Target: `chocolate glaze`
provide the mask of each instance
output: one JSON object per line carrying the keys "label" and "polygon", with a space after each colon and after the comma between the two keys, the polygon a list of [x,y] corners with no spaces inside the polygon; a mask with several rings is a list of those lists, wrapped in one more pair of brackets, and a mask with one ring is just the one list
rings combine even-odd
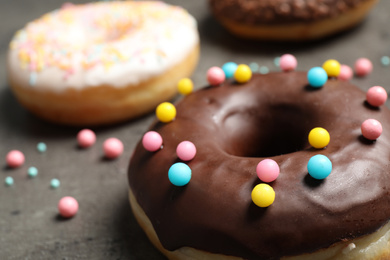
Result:
{"label": "chocolate glaze", "polygon": [[[314,89],[309,86],[304,72],[283,72],[264,75],[254,75],[250,82],[240,85],[228,81],[217,87],[207,87],[189,95],[177,104],[177,119],[167,124],[155,122],[150,129],[160,132],[164,141],[162,150],[153,153],[145,150],[139,143],[129,165],[129,184],[137,200],[151,221],[163,246],[170,251],[187,246],[215,253],[238,256],[247,259],[276,259],[286,256],[312,252],[338,242],[348,240],[374,232],[390,220],[390,165],[390,112],[386,107],[374,108],[365,103],[365,93],[350,83],[331,79],[321,89]],[[270,184],[276,192],[275,202],[269,208],[258,208],[251,200],[251,192],[254,186],[260,182],[256,174],[256,166],[263,158],[272,158],[279,164],[281,172],[277,180]],[[192,170],[192,179],[186,187],[175,187],[169,181],[167,175],[169,167],[178,160],[175,150],[178,143],[185,140],[193,141],[197,148],[197,154],[193,160],[187,163]],[[329,177],[322,181],[312,179],[307,173],[307,161],[315,154],[324,154],[332,161],[333,169]],[[318,150],[311,148],[306,138],[311,128],[322,126],[330,132],[331,140],[327,148]],[[360,124],[367,118],[375,118],[382,123],[383,133],[377,141],[368,141],[361,136]]]}
{"label": "chocolate glaze", "polygon": [[210,6],[213,12],[217,16],[223,16],[238,22],[250,25],[282,23],[295,22],[308,22],[337,16],[347,11],[357,7],[362,3],[371,0],[286,0],[209,0]]}

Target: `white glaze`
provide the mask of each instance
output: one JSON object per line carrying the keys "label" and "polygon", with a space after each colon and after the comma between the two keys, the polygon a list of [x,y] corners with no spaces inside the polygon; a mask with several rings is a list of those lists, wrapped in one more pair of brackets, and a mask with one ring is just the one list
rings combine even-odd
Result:
{"label": "white glaze", "polygon": [[[68,5],[45,15],[38,19],[29,23],[25,28],[17,32],[10,44],[8,59],[8,68],[15,83],[19,85],[39,89],[60,92],[68,88],[80,89],[97,86],[106,85],[119,88],[137,84],[162,73],[182,61],[193,49],[199,42],[195,19],[182,8],[168,5],[161,2],[137,2],[125,1],[123,2],[99,2],[82,5]],[[61,67],[61,63],[66,64],[65,68]],[[109,25],[116,22],[117,26]],[[40,42],[39,34],[43,35]],[[23,57],[23,51],[28,57]],[[87,67],[82,63],[88,63]],[[108,52],[109,48],[114,51]],[[122,33],[121,26],[124,28]]]}

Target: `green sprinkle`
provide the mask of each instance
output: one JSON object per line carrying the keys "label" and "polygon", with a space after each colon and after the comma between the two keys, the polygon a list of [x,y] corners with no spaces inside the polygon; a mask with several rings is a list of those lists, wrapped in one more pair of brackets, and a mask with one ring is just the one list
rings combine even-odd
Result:
{"label": "green sprinkle", "polygon": [[9,176],[5,178],[5,184],[8,186],[12,186],[14,183],[14,179],[11,177]]}
{"label": "green sprinkle", "polygon": [[388,56],[382,56],[381,58],[381,62],[383,66],[387,66],[386,67],[390,65],[390,57]]}
{"label": "green sprinkle", "polygon": [[276,57],[275,59],[274,57],[274,63],[276,67],[280,67],[280,57]]}
{"label": "green sprinkle", "polygon": [[29,177],[33,178],[37,176],[38,174],[38,169],[35,167],[30,167],[27,172]]}
{"label": "green sprinkle", "polygon": [[269,72],[269,68],[266,66],[261,66],[259,70],[260,74],[268,74]]}
{"label": "green sprinkle", "polygon": [[55,179],[52,179],[50,184],[51,188],[56,189],[60,186],[60,181],[59,180],[54,178]]}
{"label": "green sprinkle", "polygon": [[45,143],[41,142],[40,141],[37,145],[37,150],[42,153],[46,151],[47,149],[47,147]]}

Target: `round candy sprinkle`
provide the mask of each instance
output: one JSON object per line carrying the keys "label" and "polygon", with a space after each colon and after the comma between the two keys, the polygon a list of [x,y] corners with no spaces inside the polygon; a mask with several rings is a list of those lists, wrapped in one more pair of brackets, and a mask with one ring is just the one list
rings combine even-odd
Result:
{"label": "round candy sprinkle", "polygon": [[50,184],[51,188],[56,189],[60,186],[60,181],[57,179],[55,178],[51,180]]}
{"label": "round candy sprinkle", "polygon": [[77,212],[79,207],[77,200],[72,197],[68,196],[61,198],[58,204],[58,209],[61,216],[65,218],[69,218],[74,216]]}
{"label": "round candy sprinkle", "polygon": [[269,72],[269,68],[266,66],[261,66],[259,69],[259,73],[262,74],[268,74]]}
{"label": "round candy sprinkle", "polygon": [[259,65],[255,62],[253,62],[249,64],[249,66],[252,72],[255,72],[259,70]]}
{"label": "round candy sprinkle", "polygon": [[353,71],[351,67],[347,65],[343,64],[341,65],[340,66],[340,72],[338,76],[338,79],[346,81],[350,80],[353,76]]}
{"label": "round candy sprinkle", "polygon": [[319,154],[310,158],[310,159],[307,165],[308,173],[315,179],[321,180],[326,178],[327,177],[328,177],[332,170],[332,164],[330,160],[324,155]]}
{"label": "round candy sprinkle", "polygon": [[8,186],[12,186],[14,183],[14,179],[12,177],[8,176],[5,178],[5,185]]}
{"label": "round candy sprinkle", "polygon": [[123,152],[124,148],[123,144],[119,139],[112,137],[113,138],[108,138],[103,144],[103,148],[105,156],[110,159],[114,159],[120,156]]}
{"label": "round candy sprinkle", "polygon": [[323,128],[319,127],[316,127],[311,130],[308,136],[308,140],[311,146],[312,146],[315,148],[320,149],[325,147],[329,144],[330,140],[330,136],[327,130]]}
{"label": "round candy sprinkle", "polygon": [[296,69],[297,65],[297,60],[294,55],[289,54],[285,54],[281,56],[279,61],[279,65],[282,70],[286,72],[288,71],[292,71]]}
{"label": "round candy sprinkle", "polygon": [[37,176],[38,174],[38,169],[35,167],[29,167],[27,171],[29,177],[33,178]]}
{"label": "round candy sprinkle", "polygon": [[174,105],[168,102],[164,102],[160,104],[159,104],[156,109],[156,115],[158,119],[162,122],[167,123],[174,120],[176,116],[176,109]]}
{"label": "round candy sprinkle", "polygon": [[193,159],[195,157],[196,153],[196,148],[194,144],[192,142],[188,141],[184,141],[178,144],[176,151],[177,155],[181,160],[185,161],[189,161]]}
{"label": "round candy sprinkle", "polygon": [[188,184],[191,178],[192,172],[189,166],[184,163],[180,162],[173,164],[170,168],[168,172],[168,177],[171,183],[176,186],[183,186]]}
{"label": "round candy sprinkle", "polygon": [[7,154],[6,159],[6,161],[9,167],[14,168],[21,166],[25,162],[25,158],[23,153],[20,151],[16,150],[12,150]]}
{"label": "round candy sprinkle", "polygon": [[372,72],[373,68],[373,66],[370,60],[366,58],[360,58],[355,62],[354,66],[356,75],[362,77],[366,76]]}
{"label": "round candy sprinkle", "polygon": [[386,102],[388,96],[386,91],[383,87],[379,86],[373,86],[367,91],[366,95],[366,99],[369,104],[375,107],[378,107],[382,105]]}
{"label": "round candy sprinkle", "polygon": [[275,180],[276,180],[279,175],[280,171],[280,169],[278,165],[274,160],[270,159],[265,159],[261,161],[260,161],[257,166],[256,169],[257,175],[261,181],[266,182],[271,182]]}
{"label": "round candy sprinkle", "polygon": [[148,131],[150,132],[145,133],[142,139],[142,143],[144,147],[147,151],[154,152],[160,149],[161,149],[163,141],[162,137],[161,136],[158,132],[152,131]]}
{"label": "round candy sprinkle", "polygon": [[307,78],[309,82],[309,84],[313,87],[321,87],[327,82],[328,76],[326,72],[323,68],[319,67],[313,67],[308,71]]}
{"label": "round candy sprinkle", "polygon": [[215,67],[211,67],[207,72],[207,81],[208,81],[210,85],[215,86],[222,84],[225,80],[225,74],[223,70],[221,68],[214,66]]}
{"label": "round candy sprinkle", "polygon": [[390,57],[388,56],[382,56],[381,58],[381,62],[382,66],[385,66],[386,67],[390,65]]}
{"label": "round candy sprinkle", "polygon": [[262,207],[267,207],[274,203],[275,198],[275,194],[274,190],[270,185],[263,183],[262,183],[255,186],[251,194],[252,200],[257,206]]}
{"label": "round candy sprinkle", "polygon": [[228,62],[224,64],[223,63],[222,70],[224,71],[225,75],[226,78],[229,79],[234,77],[234,74],[238,66],[236,63],[232,62]]}
{"label": "round candy sprinkle", "polygon": [[192,93],[193,89],[193,83],[191,79],[187,78],[184,78],[179,81],[177,86],[178,88],[179,93],[183,95],[187,95],[191,93]]}
{"label": "round candy sprinkle", "polygon": [[273,61],[274,61],[274,65],[277,67],[280,67],[280,57],[275,57]]}
{"label": "round candy sprinkle", "polygon": [[88,129],[84,129],[80,131],[79,131],[77,135],[77,137],[78,145],[83,148],[86,148],[92,146],[96,141],[96,135],[92,130]]}
{"label": "round candy sprinkle", "polygon": [[39,142],[37,145],[37,150],[41,153],[42,153],[46,152],[47,148],[47,145],[43,142]]}
{"label": "round candy sprinkle", "polygon": [[243,64],[239,64],[234,74],[234,76],[235,80],[239,83],[244,83],[250,80],[252,76],[252,72],[248,65]]}
{"label": "round candy sprinkle", "polygon": [[382,126],[380,122],[374,119],[367,119],[362,123],[361,128],[362,135],[367,139],[370,140],[375,140],[379,138],[382,132]]}
{"label": "round candy sprinkle", "polygon": [[330,77],[338,77],[338,76],[340,73],[341,66],[339,62],[338,61],[333,59],[329,59],[323,63],[322,67],[326,72],[329,78]]}

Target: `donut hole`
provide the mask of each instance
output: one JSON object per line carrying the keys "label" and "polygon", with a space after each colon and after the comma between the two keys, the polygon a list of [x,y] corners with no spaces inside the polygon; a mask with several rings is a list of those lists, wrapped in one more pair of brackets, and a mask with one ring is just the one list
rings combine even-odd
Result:
{"label": "donut hole", "polygon": [[234,156],[247,157],[271,157],[300,151],[306,148],[310,147],[308,141],[308,133],[316,124],[313,119],[315,118],[310,110],[304,110],[299,107],[291,105],[276,105],[266,109],[262,108],[256,108],[244,109],[227,114],[224,120],[223,139],[223,145],[226,152]]}

